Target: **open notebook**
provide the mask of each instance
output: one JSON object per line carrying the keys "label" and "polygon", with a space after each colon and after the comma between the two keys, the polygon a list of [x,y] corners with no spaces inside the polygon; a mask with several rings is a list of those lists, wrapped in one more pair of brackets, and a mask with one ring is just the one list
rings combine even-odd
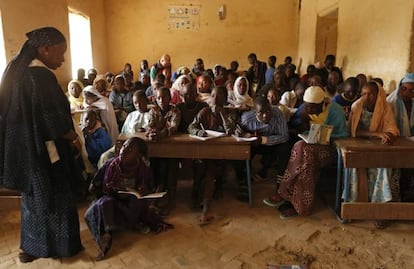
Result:
{"label": "open notebook", "polygon": [[124,191],[120,190],[116,192],[122,194],[129,194],[133,195],[138,199],[150,199],[161,198],[165,196],[167,192],[161,192],[151,193],[144,196],[141,196],[138,192],[132,191]]}
{"label": "open notebook", "polygon": [[204,141],[212,139],[219,137],[227,136],[226,133],[210,130],[205,130],[207,134],[207,136],[206,137],[202,137],[195,135],[188,135],[192,138],[193,138]]}
{"label": "open notebook", "polygon": [[306,134],[298,134],[299,137],[309,144],[321,144],[326,145],[330,143],[330,137],[334,126],[330,125],[316,124],[312,124],[308,133]]}

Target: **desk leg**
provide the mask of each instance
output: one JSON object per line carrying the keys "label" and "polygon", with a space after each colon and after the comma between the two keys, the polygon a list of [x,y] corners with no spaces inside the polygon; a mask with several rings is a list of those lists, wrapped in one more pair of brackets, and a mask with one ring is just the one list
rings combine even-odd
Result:
{"label": "desk leg", "polygon": [[249,206],[251,207],[253,202],[252,199],[252,194],[251,181],[250,164],[250,160],[246,160],[245,163],[246,161],[246,170],[247,182],[248,188],[249,202]]}
{"label": "desk leg", "polygon": [[348,202],[349,185],[350,169],[351,168],[344,168],[344,202]]}
{"label": "desk leg", "polygon": [[340,191],[341,189],[342,168],[342,159],[341,152],[339,148],[337,148],[337,174],[336,191],[335,210],[335,212],[339,217],[340,213],[341,195]]}

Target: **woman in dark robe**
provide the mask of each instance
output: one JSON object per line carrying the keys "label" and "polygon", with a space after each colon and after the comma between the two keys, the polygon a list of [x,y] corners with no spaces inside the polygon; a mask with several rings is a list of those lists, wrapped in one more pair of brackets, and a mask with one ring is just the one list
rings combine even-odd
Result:
{"label": "woman in dark robe", "polygon": [[[149,168],[144,160],[147,158],[147,147],[144,141],[136,136],[125,141],[120,150],[119,156],[107,161],[107,163],[100,169],[92,182],[89,190],[93,193],[98,193],[103,189],[103,195],[91,204],[85,214],[85,220],[95,240],[98,244],[100,252],[96,258],[97,261],[102,260],[108,252],[111,246],[112,240],[112,232],[124,228],[135,230],[140,230],[143,226],[148,228],[154,232],[160,232],[173,227],[172,225],[165,222],[149,207],[149,203],[144,199],[139,199],[134,195],[144,195],[152,190],[152,176]],[[120,193],[120,191],[127,191],[131,193]]]}
{"label": "woman in dark robe", "polygon": [[73,256],[83,249],[80,238],[78,215],[76,205],[76,188],[79,184],[74,160],[74,151],[80,149],[79,140],[73,128],[69,104],[65,95],[58,83],[56,77],[50,69],[54,70],[61,66],[64,61],[64,54],[67,47],[65,38],[62,33],[51,26],[34,30],[26,34],[28,38],[18,55],[9,63],[4,73],[0,88],[0,185],[20,191],[22,196],[21,207],[21,242],[20,247],[22,251],[19,255],[20,262],[30,262],[40,257],[64,257]]}

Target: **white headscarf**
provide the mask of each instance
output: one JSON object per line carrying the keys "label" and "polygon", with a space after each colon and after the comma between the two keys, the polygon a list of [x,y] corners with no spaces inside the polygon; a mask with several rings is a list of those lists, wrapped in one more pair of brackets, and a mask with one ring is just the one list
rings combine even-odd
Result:
{"label": "white headscarf", "polygon": [[[250,97],[248,93],[249,85],[248,79],[246,77],[242,76],[243,77],[238,77],[235,82],[233,87],[233,91],[234,99],[232,100],[228,100],[229,102],[230,103],[236,107],[238,107],[242,105],[245,105],[249,107],[253,107],[254,106],[254,102],[252,97]],[[240,80],[242,80],[243,79],[245,80],[247,84],[247,88],[246,92],[242,95],[239,93],[238,88],[238,84]]]}

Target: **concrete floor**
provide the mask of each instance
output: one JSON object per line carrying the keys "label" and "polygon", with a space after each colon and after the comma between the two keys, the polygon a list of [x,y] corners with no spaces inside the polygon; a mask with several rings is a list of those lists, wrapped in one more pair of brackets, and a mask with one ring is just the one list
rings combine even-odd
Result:
{"label": "concrete floor", "polygon": [[199,212],[191,211],[190,206],[190,197],[191,183],[188,179],[179,181],[177,209],[166,219],[176,227],[164,233],[144,235],[133,231],[116,232],[108,258],[99,262],[93,261],[97,253],[97,248],[83,220],[86,204],[80,206],[79,211],[81,227],[81,238],[85,250],[75,257],[62,259],[39,259],[30,264],[20,264],[18,258],[20,234],[20,213],[17,199],[0,199],[0,268],[161,268],[266,268],[266,264],[295,264],[306,263],[311,264],[311,268],[414,268],[414,227],[412,222],[399,222],[384,230],[376,230],[370,221],[354,222],[344,225],[338,222],[326,205],[319,200],[315,206],[314,214],[308,217],[298,217],[287,220],[281,220],[276,209],[265,206],[261,200],[274,189],[273,183],[269,182],[255,183],[253,187],[254,193],[254,205],[251,209],[246,203],[237,200],[235,183],[229,182],[225,184],[224,197],[213,204],[213,209],[218,217],[216,221],[204,227],[198,225]]}

